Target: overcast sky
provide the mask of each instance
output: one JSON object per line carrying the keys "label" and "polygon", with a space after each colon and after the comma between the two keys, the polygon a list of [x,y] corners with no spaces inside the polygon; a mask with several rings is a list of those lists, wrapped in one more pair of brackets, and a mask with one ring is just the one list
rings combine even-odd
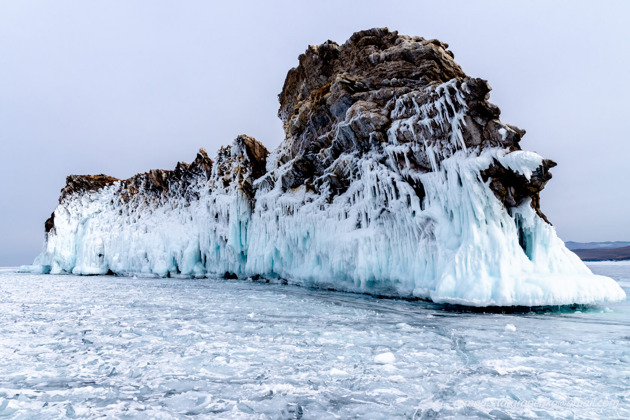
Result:
{"label": "overcast sky", "polygon": [[364,1],[115,1],[50,1],[0,0],[0,265],[28,264],[41,251],[45,220],[55,208],[66,175],[103,173],[122,178],[154,168],[171,169],[179,161],[191,161],[201,146],[212,155],[220,145],[228,144],[239,134],[251,134],[271,149],[283,140],[277,98],[286,74],[309,44],[318,44],[330,39],[342,43],[356,30],[386,26],[401,33],[439,39],[448,43],[466,74],[487,79],[493,88],[490,99],[502,109],[502,120],[528,130],[521,146],[559,162],[543,195],[541,206],[563,239],[583,241],[630,240],[630,188],[628,184],[630,141],[628,130],[630,87],[630,2],[626,1]]}

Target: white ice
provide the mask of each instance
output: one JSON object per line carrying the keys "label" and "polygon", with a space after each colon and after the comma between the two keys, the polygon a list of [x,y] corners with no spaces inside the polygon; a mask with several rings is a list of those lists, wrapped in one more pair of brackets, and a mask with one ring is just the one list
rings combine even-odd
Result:
{"label": "white ice", "polygon": [[[21,274],[0,269],[0,418],[152,418],[291,419],[365,418],[382,419],[465,418],[630,418],[630,352],[629,348],[630,306],[628,301],[574,311],[565,308],[521,314],[451,309],[427,302],[414,302],[240,280],[139,278],[108,276],[85,277]],[[629,265],[597,264],[592,269],[627,281],[630,277]]]}

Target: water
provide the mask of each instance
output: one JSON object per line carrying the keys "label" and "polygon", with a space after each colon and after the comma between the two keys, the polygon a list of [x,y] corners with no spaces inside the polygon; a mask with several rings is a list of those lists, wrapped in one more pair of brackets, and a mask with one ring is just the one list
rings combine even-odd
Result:
{"label": "water", "polygon": [[[183,418],[194,414],[219,418],[323,419],[330,418],[418,419],[423,418],[630,418],[630,304],[626,302],[600,307],[513,313],[483,313],[419,302],[383,300],[365,296],[238,280],[51,276],[18,274],[6,269],[0,271],[0,418],[43,418],[111,416],[115,418]],[[612,276],[630,293],[630,263],[595,263],[590,266],[597,273]]]}

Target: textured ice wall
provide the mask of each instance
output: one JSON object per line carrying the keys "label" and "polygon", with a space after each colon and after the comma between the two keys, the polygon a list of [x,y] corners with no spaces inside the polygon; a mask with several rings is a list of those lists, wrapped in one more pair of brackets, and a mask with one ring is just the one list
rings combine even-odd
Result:
{"label": "textured ice wall", "polygon": [[[259,189],[252,219],[247,266],[247,273],[275,274],[303,284],[388,295],[427,297],[435,301],[475,305],[545,305],[598,302],[623,299],[625,294],[612,279],[593,275],[581,260],[564,246],[552,227],[538,216],[527,200],[509,213],[482,178],[481,172],[495,162],[528,178],[542,163],[542,158],[535,153],[494,148],[483,150],[466,148],[461,139],[462,116],[466,114],[466,104],[456,84],[449,82],[436,88],[436,101],[411,111],[411,118],[395,119],[388,133],[389,143],[381,153],[343,154],[337,158],[354,171],[348,190],[328,203],[329,196],[310,193],[303,187],[289,193],[283,191],[279,183],[269,190]],[[431,144],[434,140],[417,134],[414,142],[400,143],[401,130],[413,130],[419,124],[429,127],[437,124],[451,134],[446,147],[438,148]],[[392,161],[412,147],[422,147],[434,170],[420,175],[408,166],[393,170],[399,166]],[[427,194],[421,199],[406,180],[410,176],[417,176]],[[399,99],[392,113],[394,117],[406,115],[405,97]],[[269,172],[270,176],[280,179],[289,162]],[[452,106],[457,112],[446,112],[445,106]]]}
{"label": "textured ice wall", "polygon": [[88,176],[70,179],[51,222],[44,251],[27,270],[53,273],[188,276],[222,275],[279,278],[305,285],[384,295],[429,298],[435,301],[475,305],[549,305],[604,302],[625,299],[624,291],[611,279],[594,275],[561,241],[540,210],[539,193],[551,176],[547,171],[554,164],[534,153],[520,150],[519,142],[525,131],[500,122],[498,108],[487,102],[489,87],[485,81],[465,76],[444,44],[378,29],[357,33],[343,46],[330,42],[309,49],[300,58],[300,65],[290,71],[281,96],[280,114],[286,130],[286,140],[269,157],[263,146],[250,137],[240,136],[231,147],[221,149],[214,162],[201,153],[192,165],[179,165],[175,171],[154,171],[122,181],[100,183]]}
{"label": "textured ice wall", "polygon": [[125,181],[119,181],[98,190],[74,194],[64,197],[54,213],[54,230],[49,232],[43,253],[37,258],[31,270],[54,273],[69,273],[82,275],[115,273],[120,274],[154,274],[160,276],[204,276],[208,274],[243,273],[246,258],[248,225],[251,211],[249,198],[242,185],[251,183],[251,165],[243,143],[246,139],[240,136],[231,147],[222,149],[216,159],[208,178],[198,175],[182,190],[171,184],[164,193],[151,192],[143,185],[131,195]]}
{"label": "textured ice wall", "polygon": [[[543,221],[526,201],[509,213],[479,174],[494,161],[528,177],[543,161],[535,153],[499,149],[467,150],[458,132],[466,102],[459,101],[460,112],[447,117],[439,113],[432,119],[418,113],[409,119],[398,119],[388,133],[392,144],[383,153],[343,154],[338,158],[355,170],[349,188],[330,202],[327,194],[315,194],[302,187],[286,193],[276,181],[274,188],[258,187],[253,214],[248,199],[236,183],[217,188],[217,169],[227,160],[233,171],[244,169],[246,156],[235,144],[229,156],[219,156],[209,180],[188,187],[198,198],[190,201],[175,193],[160,200],[147,201],[142,191],[126,201],[120,196],[120,182],[93,192],[69,197],[55,210],[55,232],[48,237],[46,249],[35,264],[52,273],[95,274],[141,274],[201,276],[227,273],[280,277],[302,284],[386,295],[426,297],[435,301],[479,305],[537,305],[587,303],[623,299],[623,292],[613,280],[595,275],[558,239],[552,226]],[[404,152],[404,148],[427,142],[421,137],[414,144],[397,144],[399,129],[420,123],[430,126],[432,120],[451,126],[452,144],[428,156],[435,171],[418,175],[426,194],[421,200],[404,178],[410,168],[394,171],[384,162]],[[460,95],[451,82],[451,94],[442,93],[435,107]],[[285,166],[272,161],[269,176],[279,178]],[[394,109],[394,115],[402,115],[404,97]]]}

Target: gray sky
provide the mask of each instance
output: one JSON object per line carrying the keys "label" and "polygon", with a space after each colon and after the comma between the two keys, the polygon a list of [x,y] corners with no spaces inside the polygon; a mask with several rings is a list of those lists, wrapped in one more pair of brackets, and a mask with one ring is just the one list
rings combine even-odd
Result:
{"label": "gray sky", "polygon": [[405,34],[447,41],[466,74],[487,79],[493,88],[491,100],[502,108],[502,120],[528,130],[521,146],[560,163],[542,196],[542,207],[563,239],[583,241],[630,240],[630,191],[628,180],[630,141],[627,129],[630,92],[630,2],[626,1],[342,1],[132,1],[57,1],[0,0],[0,265],[29,264],[42,248],[44,222],[54,208],[67,174],[106,174],[122,178],[154,168],[172,169],[178,160],[191,161],[201,145],[211,154],[244,132],[274,149],[283,138],[276,102],[286,74],[309,44],[318,44],[330,39],[342,43],[356,30],[385,26]]}

